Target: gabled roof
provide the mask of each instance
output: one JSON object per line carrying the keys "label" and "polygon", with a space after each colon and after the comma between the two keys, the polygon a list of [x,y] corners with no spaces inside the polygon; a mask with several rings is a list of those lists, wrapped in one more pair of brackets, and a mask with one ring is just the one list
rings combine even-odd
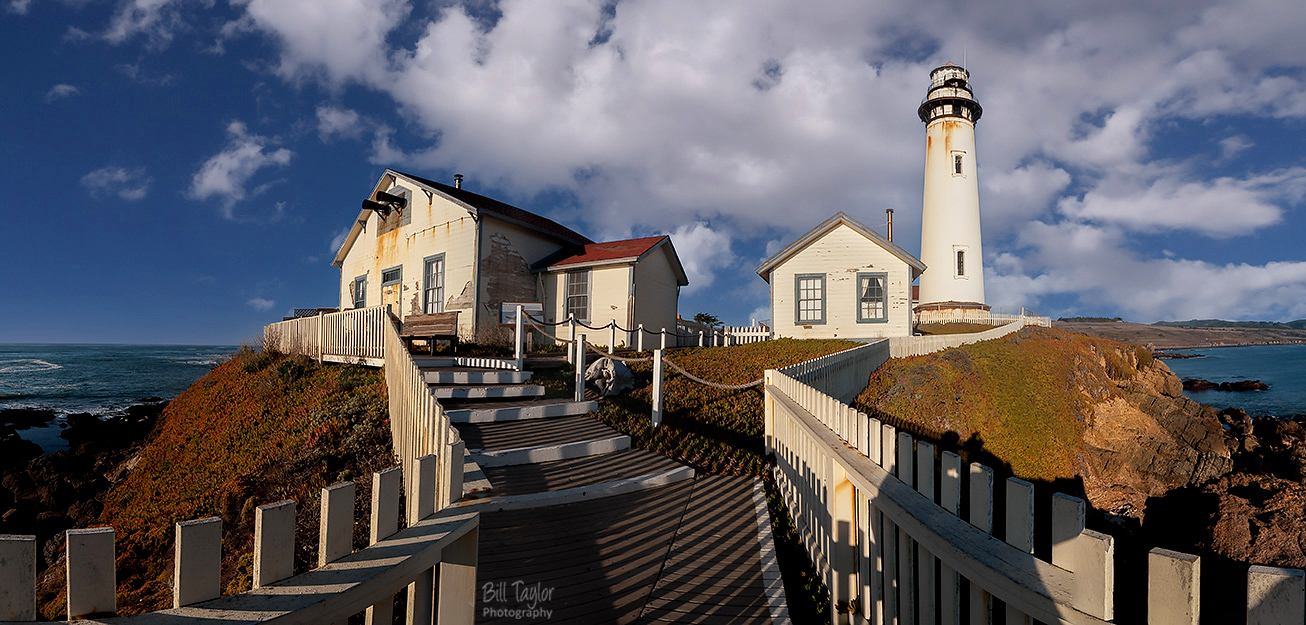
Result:
{"label": "gabled roof", "polygon": [[532,270],[538,272],[638,262],[665,245],[679,285],[684,286],[688,285],[687,275],[680,261],[669,236],[665,235],[598,243],[589,243],[578,249],[564,249],[540,261],[533,266]]}
{"label": "gabled roof", "polygon": [[397,174],[428,188],[477,211],[489,213],[494,216],[538,231],[577,245],[584,245],[593,243],[590,239],[552,220],[508,204],[462,189],[436,182],[410,174],[394,171]]}
{"label": "gabled roof", "polygon": [[[374,196],[376,191],[388,190],[389,185],[385,183],[386,178],[402,178],[434,195],[438,195],[461,206],[474,216],[488,215],[503,221],[516,224],[552,237],[566,244],[581,246],[593,243],[590,239],[550,219],[490,198],[462,189],[436,182],[414,175],[387,169],[379,180],[370,197]],[[343,242],[332,264],[337,267],[342,266],[345,257],[360,234],[369,216],[367,209],[363,209]]]}
{"label": "gabled roof", "polygon": [[786,260],[840,225],[846,226],[880,246],[915,269],[918,274],[927,268],[920,260],[884,237],[841,211],[826,220],[769,258],[756,268],[756,273],[769,283],[771,271]]}

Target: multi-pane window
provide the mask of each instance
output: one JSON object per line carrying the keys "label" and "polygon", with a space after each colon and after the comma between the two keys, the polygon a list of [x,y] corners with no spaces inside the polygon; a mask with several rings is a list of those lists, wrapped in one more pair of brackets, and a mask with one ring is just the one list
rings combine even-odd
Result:
{"label": "multi-pane window", "polygon": [[354,308],[364,308],[366,305],[366,297],[367,275],[359,276],[354,279],[353,302]]}
{"label": "multi-pane window", "polygon": [[799,325],[812,324],[820,324],[825,322],[825,274],[800,274],[795,276],[796,304],[795,323]]}
{"label": "multi-pane window", "polygon": [[857,277],[858,283],[858,322],[876,322],[887,321],[887,299],[886,295],[887,273],[859,273]]}
{"label": "multi-pane window", "polygon": [[590,270],[567,272],[566,303],[566,311],[568,315],[579,321],[588,323],[589,319],[589,292]]}
{"label": "multi-pane window", "polygon": [[424,262],[423,279],[423,309],[426,314],[444,312],[444,258],[442,254],[426,258]]}
{"label": "multi-pane window", "polygon": [[962,154],[956,153],[958,154],[954,154],[954,174],[959,175],[963,174],[963,158]]}
{"label": "multi-pane window", "polygon": [[382,287],[387,286],[400,284],[402,280],[402,266],[397,266],[382,271]]}
{"label": "multi-pane window", "polygon": [[966,277],[965,264],[965,250],[960,249],[956,251],[956,277]]}

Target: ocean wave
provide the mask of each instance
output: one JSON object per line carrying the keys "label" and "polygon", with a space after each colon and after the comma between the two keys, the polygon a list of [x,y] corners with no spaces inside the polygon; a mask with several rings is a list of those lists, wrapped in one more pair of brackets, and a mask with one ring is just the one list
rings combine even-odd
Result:
{"label": "ocean wave", "polygon": [[37,359],[7,359],[5,360],[0,360],[0,374],[7,373],[26,373],[46,371],[61,369],[60,365]]}

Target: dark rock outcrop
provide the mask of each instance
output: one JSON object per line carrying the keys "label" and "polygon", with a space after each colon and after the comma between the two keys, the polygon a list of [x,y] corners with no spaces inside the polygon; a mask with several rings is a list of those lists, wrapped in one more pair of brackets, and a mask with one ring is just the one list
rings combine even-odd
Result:
{"label": "dark rock outcrop", "polygon": [[1239,392],[1269,390],[1269,386],[1260,380],[1244,380],[1233,382],[1224,382],[1217,384],[1206,380],[1189,378],[1183,381],[1183,390],[1196,391],[1212,390],[1230,392]]}
{"label": "dark rock outcrop", "polygon": [[23,430],[32,427],[41,427],[54,420],[56,415],[53,411],[41,409],[21,408],[0,409],[0,423],[11,426],[17,430]]}

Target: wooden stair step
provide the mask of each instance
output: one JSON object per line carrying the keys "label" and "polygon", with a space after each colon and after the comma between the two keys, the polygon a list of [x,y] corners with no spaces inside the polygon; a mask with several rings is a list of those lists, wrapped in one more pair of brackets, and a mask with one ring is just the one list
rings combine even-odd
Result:
{"label": "wooden stair step", "polygon": [[537,385],[459,385],[457,386],[433,386],[429,389],[437,399],[444,400],[504,399],[514,399],[542,397],[545,393],[545,387]]}
{"label": "wooden stair step", "polygon": [[597,402],[591,401],[578,402],[563,399],[557,400],[468,403],[443,402],[446,414],[452,423],[486,423],[550,418],[585,414],[598,410]]}

